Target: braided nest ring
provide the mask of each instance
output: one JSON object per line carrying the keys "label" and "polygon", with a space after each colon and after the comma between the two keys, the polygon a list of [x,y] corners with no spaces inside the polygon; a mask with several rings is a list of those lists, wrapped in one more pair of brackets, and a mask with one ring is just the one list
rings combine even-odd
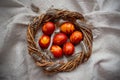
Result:
{"label": "braided nest ring", "polygon": [[[34,18],[33,22],[30,24],[29,24],[27,32],[27,36],[28,48],[29,53],[33,58],[34,59],[36,64],[41,67],[42,67],[45,72],[65,72],[74,70],[78,65],[83,63],[87,61],[89,58],[92,52],[92,45],[93,39],[92,32],[90,27],[91,26],[87,24],[85,19],[84,19],[83,15],[77,12],[73,12],[66,10],[51,9],[46,12],[46,13]],[[80,30],[83,34],[84,37],[83,38],[82,42],[80,43],[82,50],[82,51],[77,54],[73,56],[74,57],[66,62],[62,61],[57,61],[51,60],[49,56],[44,55],[42,51],[39,49],[35,40],[35,36],[38,30],[40,29],[41,25],[42,25],[47,22],[50,21],[54,22],[56,24],[60,19],[71,22],[75,25],[77,30]]]}

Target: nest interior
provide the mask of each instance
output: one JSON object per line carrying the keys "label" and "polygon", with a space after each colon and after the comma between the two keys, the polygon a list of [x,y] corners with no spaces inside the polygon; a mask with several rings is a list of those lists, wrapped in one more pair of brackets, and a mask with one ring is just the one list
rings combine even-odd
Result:
{"label": "nest interior", "polygon": [[[36,64],[41,67],[42,67],[45,72],[62,72],[71,71],[75,69],[78,65],[83,63],[87,61],[91,55],[92,51],[92,45],[93,39],[91,27],[90,26],[92,25],[87,24],[85,19],[83,15],[77,12],[72,12],[67,10],[51,9],[46,12],[46,13],[34,18],[33,22],[30,23],[28,27],[27,34],[28,49],[29,53],[33,58],[34,59]],[[84,37],[83,36],[83,41],[81,43],[83,44],[80,44],[81,46],[82,51],[78,53],[79,54],[73,56],[73,58],[66,62],[62,61],[58,60],[60,61],[55,61],[51,59],[49,55],[46,54],[45,56],[44,52],[40,49],[38,48],[37,43],[35,40],[35,37],[41,26],[45,23],[49,21],[51,21],[55,23],[56,25],[58,21],[60,21],[61,20],[68,21],[74,24],[77,30],[81,31],[82,32]]]}

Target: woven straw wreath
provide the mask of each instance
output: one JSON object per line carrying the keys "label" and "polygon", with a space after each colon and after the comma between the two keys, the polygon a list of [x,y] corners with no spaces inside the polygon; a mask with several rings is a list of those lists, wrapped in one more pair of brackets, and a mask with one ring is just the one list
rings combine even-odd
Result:
{"label": "woven straw wreath", "polygon": [[[28,48],[29,53],[33,58],[34,59],[36,64],[41,67],[42,67],[45,72],[65,72],[74,70],[78,65],[83,63],[87,61],[91,55],[92,51],[92,45],[93,39],[92,32],[90,27],[91,26],[87,24],[85,19],[84,19],[83,15],[77,12],[72,12],[67,10],[51,9],[46,12],[46,13],[34,18],[33,22],[30,24],[29,24],[27,32],[27,36]],[[62,20],[60,19],[67,21],[72,22],[75,26],[76,29],[82,32],[84,37],[83,38],[83,39],[79,45],[81,46],[82,50],[82,51],[72,56],[73,57],[66,62],[62,60],[56,61],[50,58],[47,52],[46,53],[44,52],[39,48],[38,48],[37,44],[38,44],[35,40],[36,35],[41,26],[45,23],[49,21],[51,21],[55,23],[55,24],[60,20]]]}

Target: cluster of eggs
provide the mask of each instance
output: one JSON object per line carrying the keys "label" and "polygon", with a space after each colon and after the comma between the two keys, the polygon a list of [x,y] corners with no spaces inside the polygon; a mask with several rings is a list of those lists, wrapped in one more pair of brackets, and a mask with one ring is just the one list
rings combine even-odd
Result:
{"label": "cluster of eggs", "polygon": [[[53,54],[55,58],[59,58],[63,56],[63,55],[70,56],[74,53],[75,49],[75,45],[80,43],[82,41],[83,37],[83,36],[82,32],[81,32],[76,29],[75,30],[75,25],[70,22],[64,22],[60,27],[60,32],[54,35],[53,40],[53,41],[52,45],[50,49],[51,53]],[[41,35],[38,42],[40,47],[43,49],[47,49],[49,47],[51,39],[51,35],[52,35],[56,28],[55,24],[52,22],[47,22],[42,26],[42,30],[43,34],[42,37]]]}

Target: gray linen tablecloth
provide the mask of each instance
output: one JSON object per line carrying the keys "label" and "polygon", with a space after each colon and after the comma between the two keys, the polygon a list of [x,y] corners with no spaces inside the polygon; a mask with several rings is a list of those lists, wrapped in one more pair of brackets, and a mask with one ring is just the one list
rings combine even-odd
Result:
{"label": "gray linen tablecloth", "polygon": [[[0,0],[0,80],[120,80],[120,0]],[[52,75],[47,75],[42,72],[41,68],[36,66],[33,60],[28,53],[27,48],[26,34],[27,26],[31,19],[33,19],[33,18],[41,13],[45,12],[45,11],[50,8],[67,9],[67,10],[76,11],[82,13],[88,21],[88,22],[93,24],[95,28],[93,31],[94,38],[93,45],[93,51],[92,55],[89,60],[85,63],[79,66],[78,67],[78,68],[71,72],[65,72],[59,73]],[[35,7],[39,7],[39,11],[35,8]]]}

